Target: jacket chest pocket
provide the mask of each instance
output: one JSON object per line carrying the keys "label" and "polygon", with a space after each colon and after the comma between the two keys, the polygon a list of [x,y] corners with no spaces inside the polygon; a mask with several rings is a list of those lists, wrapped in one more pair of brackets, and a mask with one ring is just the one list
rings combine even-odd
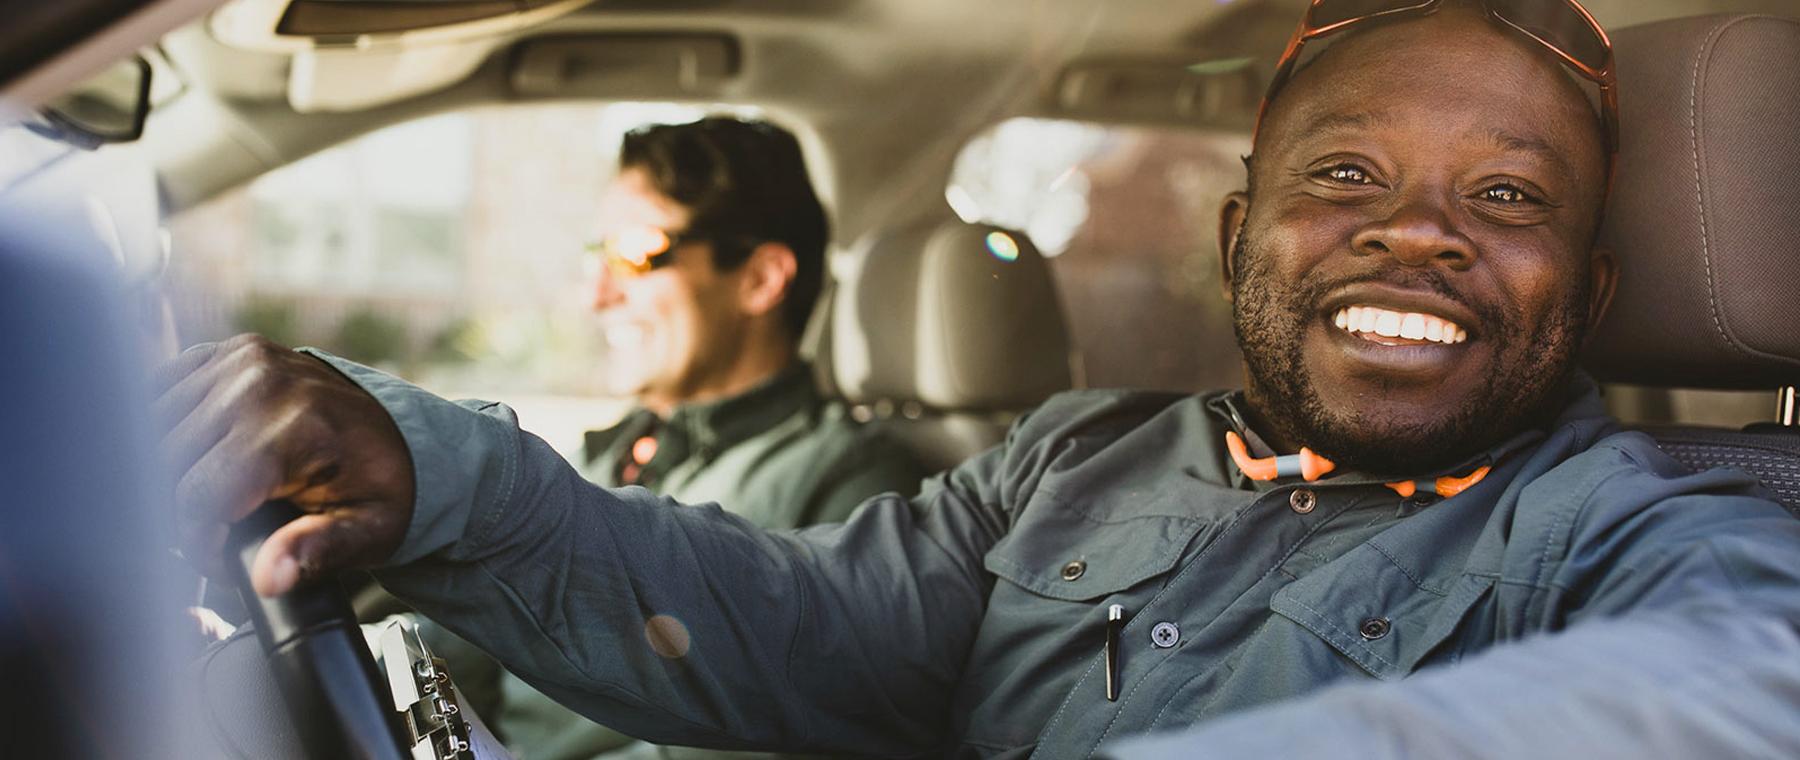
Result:
{"label": "jacket chest pocket", "polygon": [[1014,527],[984,557],[984,567],[1000,579],[1035,596],[1070,602],[1090,602],[1128,589],[1173,569],[1205,523],[1201,520],[1147,510],[1132,514],[1086,509],[1054,501],[1033,505]]}
{"label": "jacket chest pocket", "polygon": [[1446,645],[1475,607],[1492,592],[1493,578],[1459,574],[1439,585],[1432,584],[1423,573],[1398,566],[1375,546],[1366,544],[1279,590],[1271,601],[1270,610],[1302,626],[1371,675],[1382,680],[1399,680],[1451,651]]}
{"label": "jacket chest pocket", "polygon": [[1032,504],[1006,536],[984,556],[984,567],[997,578],[953,708],[961,723],[957,729],[970,741],[993,747],[1022,746],[1034,742],[1074,688],[1099,660],[1105,633],[1106,606],[1112,598],[1154,594],[1205,525],[1203,521],[1149,511],[1146,505],[1133,505],[1132,515],[1112,515],[1047,501]]}

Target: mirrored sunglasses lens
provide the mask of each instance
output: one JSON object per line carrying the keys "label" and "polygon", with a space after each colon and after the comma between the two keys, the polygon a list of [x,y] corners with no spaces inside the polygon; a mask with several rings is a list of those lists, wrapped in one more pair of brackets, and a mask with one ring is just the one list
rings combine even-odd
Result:
{"label": "mirrored sunglasses lens", "polygon": [[650,271],[651,267],[648,262],[639,262],[617,255],[605,255],[603,259],[608,272],[615,277],[629,278],[638,276]]}
{"label": "mirrored sunglasses lens", "polygon": [[1496,14],[1508,22],[1534,34],[1590,69],[1603,69],[1607,62],[1609,50],[1600,33],[1577,8],[1565,0],[1489,0],[1490,6]]}
{"label": "mirrored sunglasses lens", "polygon": [[667,234],[660,230],[646,227],[623,230],[609,237],[608,242],[614,253],[636,264],[646,264],[653,258],[669,249],[671,241]]}

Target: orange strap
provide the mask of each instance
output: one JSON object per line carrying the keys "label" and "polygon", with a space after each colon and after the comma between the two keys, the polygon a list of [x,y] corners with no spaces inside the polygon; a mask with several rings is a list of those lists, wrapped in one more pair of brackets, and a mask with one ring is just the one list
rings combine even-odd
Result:
{"label": "orange strap", "polygon": [[1243,440],[1235,431],[1226,431],[1226,442],[1228,450],[1234,462],[1246,476],[1255,481],[1270,481],[1280,477],[1298,475],[1308,482],[1315,481],[1334,470],[1336,466],[1333,462],[1318,455],[1307,448],[1302,448],[1299,454],[1252,459]]}
{"label": "orange strap", "polygon": [[[1235,431],[1227,431],[1225,436],[1228,451],[1234,462],[1245,476],[1255,481],[1272,481],[1279,477],[1299,475],[1307,482],[1313,482],[1336,469],[1336,464],[1303,447],[1299,454],[1260,458],[1254,458],[1249,455],[1246,443]],[[1403,481],[1384,484],[1404,499],[1417,493],[1421,482],[1429,484],[1428,490],[1444,498],[1453,497],[1481,481],[1492,469],[1488,466],[1483,466],[1462,477],[1445,476],[1428,481]]]}
{"label": "orange strap", "polygon": [[[1431,481],[1433,492],[1444,498],[1450,498],[1473,486],[1484,478],[1491,470],[1491,466],[1483,466],[1462,477],[1441,477]],[[1417,491],[1417,480],[1384,484],[1403,498],[1411,497]]]}

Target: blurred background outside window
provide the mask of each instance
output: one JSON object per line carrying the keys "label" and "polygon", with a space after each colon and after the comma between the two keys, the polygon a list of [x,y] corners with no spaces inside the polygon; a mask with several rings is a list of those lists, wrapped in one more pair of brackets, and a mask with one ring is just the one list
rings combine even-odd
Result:
{"label": "blurred background outside window", "polygon": [[970,142],[957,157],[945,200],[964,221],[990,223],[1025,231],[1051,261],[1079,357],[1079,368],[1089,387],[1127,387],[1193,391],[1239,386],[1242,382],[1241,358],[1233,336],[1229,305],[1221,298],[1221,276],[1215,250],[1217,211],[1226,194],[1241,187],[1249,139],[1239,135],[1164,128],[1112,126],[1070,121],[1019,118],[998,124]]}
{"label": "blurred background outside window", "polygon": [[627,401],[601,395],[602,344],[593,332],[581,268],[582,245],[594,236],[593,220],[601,191],[614,172],[622,134],[644,124],[690,121],[715,112],[756,117],[755,111],[657,103],[493,107],[441,115],[382,129],[267,174],[171,220],[177,329],[187,344],[252,331],[286,344],[316,346],[400,375],[444,396],[502,400],[517,409],[524,424],[566,453],[578,446],[580,431],[612,423],[627,407]]}

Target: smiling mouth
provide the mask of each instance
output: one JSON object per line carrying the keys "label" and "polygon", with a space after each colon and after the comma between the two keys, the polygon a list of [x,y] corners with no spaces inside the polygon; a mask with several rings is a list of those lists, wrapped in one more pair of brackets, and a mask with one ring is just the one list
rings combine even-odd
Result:
{"label": "smiling mouth", "polygon": [[1465,343],[1468,339],[1467,330],[1452,321],[1430,313],[1397,311],[1370,305],[1353,305],[1338,310],[1333,316],[1333,323],[1341,330],[1372,343],[1388,346],[1426,346],[1439,345],[1450,346]]}

